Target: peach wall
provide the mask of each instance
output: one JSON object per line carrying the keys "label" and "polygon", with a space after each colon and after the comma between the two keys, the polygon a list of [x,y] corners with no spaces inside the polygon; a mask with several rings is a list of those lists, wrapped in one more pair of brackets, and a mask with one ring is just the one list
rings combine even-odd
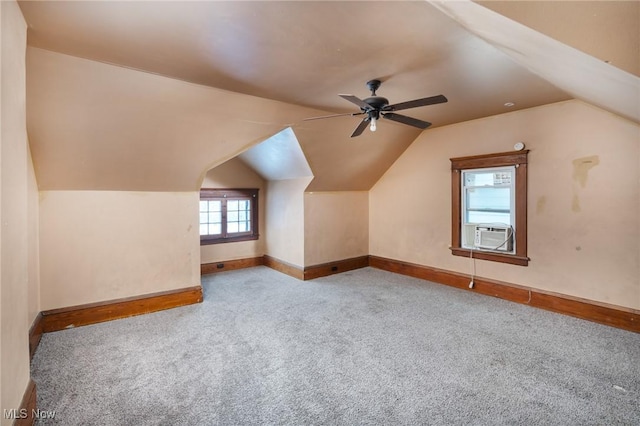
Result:
{"label": "peach wall", "polygon": [[28,174],[27,215],[28,227],[27,231],[28,243],[28,316],[31,325],[40,312],[40,276],[39,253],[39,195],[37,183],[30,152],[29,146],[27,144],[28,168]]}
{"label": "peach wall", "polygon": [[[34,192],[29,178],[33,172],[28,151],[28,142],[26,130],[25,52],[26,46],[26,25],[16,1],[1,1],[0,8],[1,67],[0,72],[0,224],[0,344],[0,410],[18,408],[29,381],[29,358],[28,335],[30,325],[33,319],[30,314],[32,306],[29,296],[29,271],[35,260],[30,258],[34,241],[30,229],[30,199]],[[0,423],[9,426],[13,421],[2,415]]]}
{"label": "peach wall", "polygon": [[511,150],[514,143],[524,141],[529,149],[528,228],[528,254],[531,259],[528,268],[476,260],[477,275],[536,288],[632,308],[640,309],[640,127],[636,124],[579,101],[569,101],[434,129],[424,132],[395,163],[370,192],[370,254],[465,273],[472,273],[472,260],[450,255],[451,200],[450,195],[450,158]]}
{"label": "peach wall", "polygon": [[265,224],[264,217],[266,192],[264,180],[254,171],[236,157],[208,171],[202,183],[202,188],[259,188],[259,228],[260,236],[259,240],[200,246],[202,264],[220,261],[259,257],[264,255],[264,238]]}
{"label": "peach wall", "polygon": [[266,210],[265,208],[266,238],[265,254],[303,269],[305,264],[304,249],[305,242],[304,205],[304,191],[312,178],[300,178],[287,180],[269,181],[267,185]]}
{"label": "peach wall", "polygon": [[368,255],[368,235],[369,231],[368,216],[368,191],[349,191],[345,192],[317,192],[305,193],[304,199],[305,219],[305,266],[309,266]]}
{"label": "peach wall", "polygon": [[198,226],[198,192],[160,193],[156,192],[91,191],[42,191],[40,199],[40,254],[41,276],[41,306],[43,310],[109,300],[200,285],[200,260]]}

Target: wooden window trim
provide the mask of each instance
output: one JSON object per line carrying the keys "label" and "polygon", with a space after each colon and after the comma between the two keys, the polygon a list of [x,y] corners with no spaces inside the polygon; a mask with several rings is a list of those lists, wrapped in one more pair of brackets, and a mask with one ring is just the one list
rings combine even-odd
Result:
{"label": "wooden window trim", "polygon": [[221,237],[209,235],[200,235],[200,245],[206,245],[235,242],[255,240],[259,239],[259,208],[258,197],[259,189],[251,188],[231,189],[203,188],[200,191],[200,200],[222,199],[227,198],[249,198],[251,201],[251,231],[231,237]]}
{"label": "wooden window trim", "polygon": [[[452,224],[451,245],[450,249],[453,255],[475,258],[523,266],[527,266],[530,259],[527,256],[527,184],[528,150],[514,152],[506,152],[464,157],[451,158],[451,177],[452,207],[451,214]],[[461,226],[462,222],[461,201],[462,192],[461,185],[462,170],[482,168],[499,167],[516,166],[516,180],[515,189],[516,193],[515,208],[516,212],[515,227],[516,231],[515,235],[516,249],[515,254],[497,253],[478,250],[470,250],[461,246]]]}

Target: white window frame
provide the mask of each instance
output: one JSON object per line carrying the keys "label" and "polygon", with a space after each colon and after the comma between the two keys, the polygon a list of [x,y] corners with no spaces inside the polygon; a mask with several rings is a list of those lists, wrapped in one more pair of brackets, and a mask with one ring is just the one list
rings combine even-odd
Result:
{"label": "white window frame", "polygon": [[[511,241],[511,250],[500,250],[504,253],[514,254],[516,250],[515,238],[516,226],[516,165],[510,166],[468,169],[462,170],[461,185],[461,219],[460,217],[462,239],[461,244],[462,248],[479,249],[472,244],[464,240],[466,225],[472,224],[484,227],[507,227],[511,229],[508,234]],[[468,190],[487,187],[492,188],[510,188],[509,223],[499,222],[467,222],[469,210],[467,206],[468,194]],[[499,173],[502,172],[509,172],[511,177],[509,184],[477,185],[466,185],[466,175],[473,173]]]}

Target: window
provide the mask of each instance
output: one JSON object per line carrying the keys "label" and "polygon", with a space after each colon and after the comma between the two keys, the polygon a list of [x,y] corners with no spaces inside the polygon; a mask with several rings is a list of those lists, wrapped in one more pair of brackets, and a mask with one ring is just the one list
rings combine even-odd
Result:
{"label": "window", "polygon": [[453,255],[464,256],[525,266],[528,265],[527,248],[527,151],[522,151],[456,158],[452,158],[452,240],[451,249]]}
{"label": "window", "polygon": [[201,245],[252,240],[258,239],[258,189],[202,189],[200,193],[199,213],[200,221],[200,233]]}
{"label": "window", "polygon": [[515,166],[501,168],[486,168],[466,170],[462,170],[462,205],[461,244],[463,248],[487,250],[515,254],[513,240],[515,221]]}

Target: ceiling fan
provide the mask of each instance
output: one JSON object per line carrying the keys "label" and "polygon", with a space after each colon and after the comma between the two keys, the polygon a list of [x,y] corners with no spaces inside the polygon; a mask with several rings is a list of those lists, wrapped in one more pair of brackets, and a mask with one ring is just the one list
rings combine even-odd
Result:
{"label": "ceiling fan", "polygon": [[366,115],[361,122],[352,133],[351,137],[355,137],[361,135],[365,128],[369,125],[371,131],[376,131],[377,126],[377,122],[380,117],[422,129],[429,127],[431,123],[403,115],[395,113],[395,111],[448,102],[447,98],[442,95],[433,96],[390,105],[388,99],[376,95],[376,91],[381,85],[381,80],[371,80],[367,82],[367,86],[371,92],[371,96],[365,99],[361,99],[353,95],[347,94],[340,94],[339,96],[346,100],[351,102],[360,107],[360,112],[352,113],[338,114],[308,118],[304,120],[312,120],[343,116],[351,116]]}

